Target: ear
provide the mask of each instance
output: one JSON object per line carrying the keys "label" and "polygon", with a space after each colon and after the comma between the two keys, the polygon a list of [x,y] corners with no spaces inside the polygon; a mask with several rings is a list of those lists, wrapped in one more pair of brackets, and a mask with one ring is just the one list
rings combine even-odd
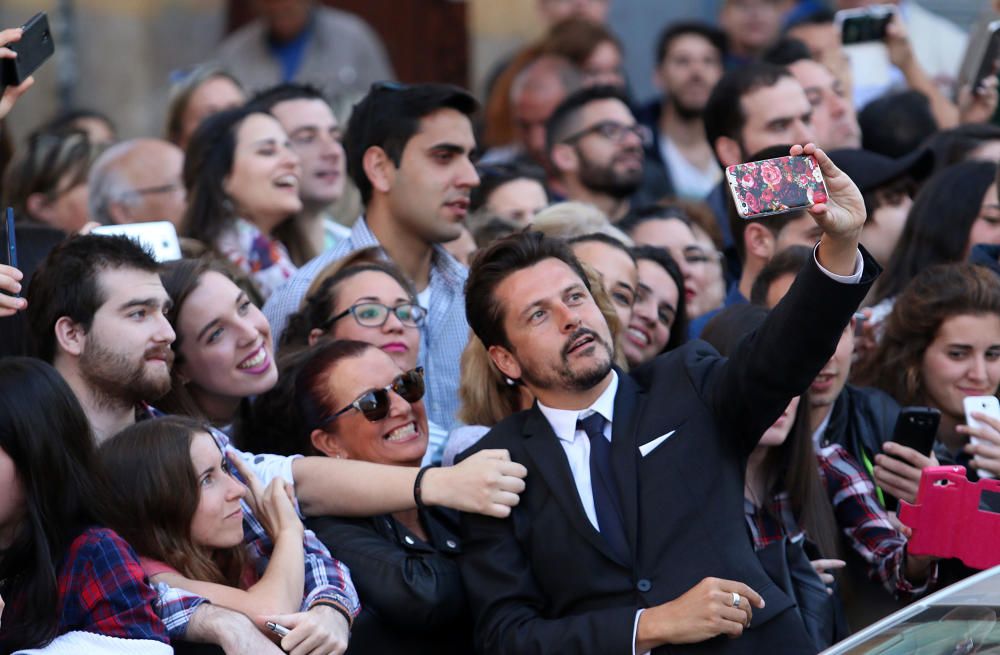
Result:
{"label": "ear", "polygon": [[769,261],[774,254],[775,240],[774,236],[768,228],[758,223],[750,223],[745,226],[744,239],[745,248],[748,255],[752,254],[759,259]]}
{"label": "ear", "polygon": [[520,379],[522,371],[519,363],[510,351],[502,346],[495,345],[488,348],[488,353],[495,366],[507,377],[516,380]]}
{"label": "ear", "polygon": [[554,166],[560,173],[571,172],[575,172],[579,167],[579,158],[574,148],[568,144],[559,143],[554,145],[550,153],[550,157]]}
{"label": "ear", "polygon": [[308,345],[311,347],[315,345],[325,334],[320,328],[314,328],[309,331],[308,337]]}
{"label": "ear", "polygon": [[388,193],[391,189],[395,177],[396,167],[393,161],[381,147],[371,146],[365,152],[362,159],[363,169],[373,188],[383,193]]}
{"label": "ear", "polygon": [[29,215],[36,217],[46,223],[50,223],[51,212],[50,203],[43,193],[31,193],[26,200],[26,208]]}
{"label": "ear", "polygon": [[63,316],[58,319],[54,327],[55,337],[59,350],[64,352],[73,357],[78,357],[81,355],[86,343],[86,333],[82,325],[73,321],[68,316]]}
{"label": "ear", "polygon": [[724,136],[720,136],[715,141],[713,148],[718,158],[725,167],[741,163],[743,159],[743,155],[739,143],[734,139]]}
{"label": "ear", "polygon": [[321,429],[317,428],[312,431],[310,435],[310,440],[314,448],[318,451],[329,457],[337,459],[350,459],[347,453],[341,446],[337,437]]}
{"label": "ear", "polygon": [[128,206],[122,203],[113,202],[109,204],[107,209],[113,224],[119,225],[124,224],[128,224],[132,222]]}

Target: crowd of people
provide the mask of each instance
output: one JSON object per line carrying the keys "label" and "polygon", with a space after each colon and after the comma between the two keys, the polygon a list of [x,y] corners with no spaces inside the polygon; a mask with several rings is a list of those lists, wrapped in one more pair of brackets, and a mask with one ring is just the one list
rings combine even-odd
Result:
{"label": "crowd of people", "polygon": [[[896,501],[916,502],[922,469],[943,464],[963,465],[970,480],[1000,476],[1000,420],[981,414],[968,424],[963,400],[1000,393],[1000,136],[997,81],[962,77],[966,34],[911,0],[898,0],[882,42],[843,46],[832,11],[871,3],[854,0],[722,0],[717,24],[681,20],[664,26],[654,52],[659,99],[637,104],[622,66],[629,39],[606,24],[610,0],[537,0],[547,33],[498,64],[483,99],[448,83],[397,83],[378,36],[356,17],[309,1],[260,3],[259,18],[223,43],[217,59],[174,78],[164,133],[120,141],[109,117],[84,108],[62,113],[15,143],[2,121],[34,81],[4,89],[0,101],[0,200],[16,217],[17,266],[0,266],[0,653],[482,653],[486,654],[815,653],[914,599],[973,573],[962,562],[909,551],[911,530],[896,517]],[[826,197],[774,216],[740,217],[724,173],[728,166],[789,155],[812,157],[826,182]],[[183,258],[160,262],[143,242],[97,228],[157,221],[174,225]],[[941,417],[927,453],[891,440],[903,407],[929,407]],[[21,29],[0,30],[0,59],[12,59]]]}

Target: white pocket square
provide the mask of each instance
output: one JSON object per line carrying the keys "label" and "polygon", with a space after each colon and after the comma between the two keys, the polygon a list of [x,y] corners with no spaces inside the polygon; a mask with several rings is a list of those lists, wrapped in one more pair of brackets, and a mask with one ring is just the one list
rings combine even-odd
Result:
{"label": "white pocket square", "polygon": [[644,457],[661,445],[665,441],[673,435],[677,430],[672,430],[640,446],[639,448],[641,456]]}

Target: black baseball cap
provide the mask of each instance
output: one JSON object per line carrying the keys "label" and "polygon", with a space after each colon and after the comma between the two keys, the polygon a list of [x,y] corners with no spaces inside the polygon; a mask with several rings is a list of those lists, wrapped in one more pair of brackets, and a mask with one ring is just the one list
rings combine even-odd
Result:
{"label": "black baseball cap", "polygon": [[893,158],[863,149],[843,149],[831,151],[827,153],[835,165],[847,174],[855,183],[862,193],[873,191],[907,174],[917,181],[921,181],[931,173],[934,161],[933,153],[929,149],[920,148],[900,158]]}

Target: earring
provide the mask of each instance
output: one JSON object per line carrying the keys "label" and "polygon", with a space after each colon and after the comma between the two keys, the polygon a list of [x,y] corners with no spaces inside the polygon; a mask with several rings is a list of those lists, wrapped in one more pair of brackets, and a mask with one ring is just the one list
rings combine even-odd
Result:
{"label": "earring", "polygon": [[230,197],[227,194],[223,199],[221,204],[223,210],[227,215],[232,216],[236,216],[236,209],[234,204]]}
{"label": "earring", "polygon": [[504,378],[507,385],[513,387],[513,386],[517,386],[518,383],[519,382],[509,377],[505,376]]}

